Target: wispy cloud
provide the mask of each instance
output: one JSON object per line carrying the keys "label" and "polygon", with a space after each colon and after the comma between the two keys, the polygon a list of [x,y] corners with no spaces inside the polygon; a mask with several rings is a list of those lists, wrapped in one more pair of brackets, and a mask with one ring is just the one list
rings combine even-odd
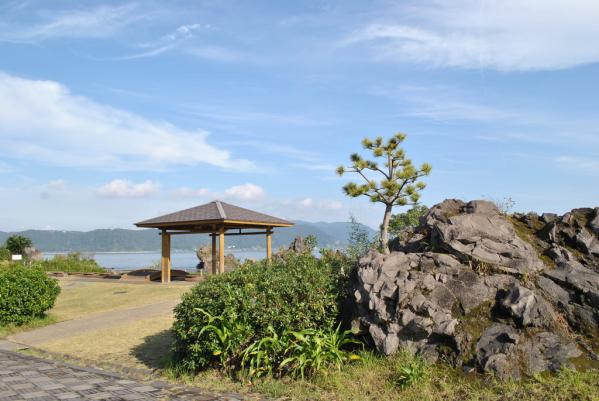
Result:
{"label": "wispy cloud", "polygon": [[57,38],[102,38],[111,36],[134,22],[147,17],[134,2],[116,6],[101,6],[93,8],[81,9],[58,12],[38,12],[36,23],[25,25],[18,25],[8,20],[1,24],[0,40],[14,42],[37,42]]}
{"label": "wispy cloud", "polygon": [[264,123],[276,125],[315,126],[326,126],[339,124],[340,120],[330,116],[326,117],[309,113],[282,113],[241,109],[236,109],[229,106],[216,107],[213,105],[187,105],[182,105],[179,109],[182,113],[211,120],[222,121],[229,123]]}
{"label": "wispy cloud", "polygon": [[434,86],[400,85],[396,87],[382,87],[374,88],[371,92],[375,95],[390,98],[398,103],[400,116],[425,118],[440,121],[495,121],[511,117],[517,117],[519,113],[499,107],[485,104],[483,100],[477,99],[461,90],[450,86]]}
{"label": "wispy cloud", "polygon": [[439,1],[430,0],[399,6],[395,13],[389,12],[387,16],[380,16],[348,35],[340,42],[341,46],[365,46],[373,50],[377,59],[416,63],[431,67],[452,67],[472,69],[485,68],[508,71],[549,70],[568,68],[583,64],[599,62],[599,49],[591,38],[599,37],[599,2],[586,0],[555,1],[515,0],[486,2],[478,0]]}
{"label": "wispy cloud", "polygon": [[325,172],[334,173],[337,167],[336,165],[325,163],[296,163],[292,165],[298,168],[315,171],[321,171]]}
{"label": "wispy cloud", "polygon": [[594,175],[599,173],[599,158],[591,158],[578,156],[568,155],[564,155],[558,157],[555,159],[559,166],[570,169],[574,170],[579,173],[586,174],[592,174]]}
{"label": "wispy cloud", "polygon": [[209,132],[201,130],[192,131],[179,128],[166,122],[151,121],[132,113],[97,103],[87,98],[72,94],[65,86],[53,81],[38,81],[20,78],[0,72],[0,146],[14,157],[67,166],[85,166],[108,170],[127,170],[164,169],[172,166],[206,164],[226,169],[247,171],[256,168],[253,163],[245,159],[234,159],[228,150],[218,148],[208,143]]}
{"label": "wispy cloud", "polygon": [[155,42],[151,42],[140,44],[138,47],[144,50],[132,54],[115,58],[118,60],[127,60],[152,57],[160,55],[166,52],[177,48],[183,45],[184,42],[194,37],[196,32],[205,27],[198,23],[193,24],[181,25],[173,31],[163,36]]}
{"label": "wispy cloud", "polygon": [[162,55],[166,53],[175,51],[197,58],[220,62],[235,62],[239,61],[250,62],[256,62],[257,58],[240,50],[224,47],[209,43],[208,37],[201,38],[197,35],[203,32],[207,33],[210,29],[209,25],[195,23],[180,26],[173,31],[164,35],[156,41],[143,43],[136,46],[138,51],[128,55],[111,58],[113,60],[130,60],[154,57]]}

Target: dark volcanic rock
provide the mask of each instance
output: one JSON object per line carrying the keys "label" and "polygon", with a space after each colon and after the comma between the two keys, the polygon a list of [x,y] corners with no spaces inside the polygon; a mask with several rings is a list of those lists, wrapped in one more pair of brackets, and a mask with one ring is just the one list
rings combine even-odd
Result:
{"label": "dark volcanic rock", "polygon": [[433,246],[437,246],[457,256],[463,261],[475,260],[493,265],[497,265],[516,273],[528,273],[542,270],[546,267],[539,259],[533,247],[518,237],[513,226],[498,210],[493,203],[485,201],[473,201],[462,205],[460,209],[461,213],[454,214],[456,207],[456,200],[443,202],[432,209],[435,213],[449,216],[442,220],[437,220],[432,216],[427,217],[427,225],[431,232],[431,239]]}
{"label": "dark volcanic rock", "polygon": [[501,379],[516,378],[520,377],[517,360],[517,347],[520,337],[517,331],[511,326],[500,324],[495,324],[484,331],[476,345],[476,360],[479,367],[482,371],[493,372]]}
{"label": "dark volcanic rock", "polygon": [[505,298],[501,301],[501,305],[515,320],[519,327],[524,327],[531,326],[536,327],[553,328],[556,324],[556,315],[549,303],[530,289],[523,287],[519,284],[515,284],[509,290]]}
{"label": "dark volcanic rock", "polygon": [[[372,251],[360,260],[354,285],[355,323],[370,335],[378,350],[388,355],[395,353],[401,347],[423,355],[429,360],[446,359],[457,365],[464,363],[484,372],[492,372],[501,378],[516,377],[568,365],[569,358],[581,356],[594,357],[593,344],[585,342],[599,335],[599,257],[595,251],[595,244],[599,243],[599,209],[576,209],[562,216],[547,214],[516,215],[510,218],[500,214],[494,204],[484,201],[463,202],[458,200],[447,200],[429,209],[429,213],[421,219],[419,227],[407,229],[393,241],[391,254],[385,255]],[[572,344],[571,334],[578,335],[578,345]]]}
{"label": "dark volcanic rock", "polygon": [[565,366],[570,366],[569,359],[580,356],[582,353],[573,343],[566,342],[554,333],[542,332],[532,337],[525,343],[523,348],[525,357],[525,361],[529,374],[538,373],[547,370],[552,371],[556,371]]}

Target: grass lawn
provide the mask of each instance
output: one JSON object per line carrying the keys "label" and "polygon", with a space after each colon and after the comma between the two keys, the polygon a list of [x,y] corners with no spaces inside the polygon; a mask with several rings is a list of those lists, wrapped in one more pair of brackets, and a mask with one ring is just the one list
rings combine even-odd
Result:
{"label": "grass lawn", "polygon": [[22,332],[45,326],[56,322],[56,318],[53,316],[46,316],[44,317],[35,319],[27,324],[19,326],[13,325],[0,325],[0,339],[3,339],[10,335],[16,334]]}
{"label": "grass lawn", "polygon": [[94,313],[120,309],[125,309],[173,299],[179,299],[183,293],[190,289],[193,283],[180,283],[167,285],[153,284],[127,284],[115,282],[100,282],[84,281],[71,278],[60,280],[61,292],[55,306],[49,313],[58,321],[68,320]]}
{"label": "grass lawn", "polygon": [[271,398],[304,401],[326,401],[337,400],[360,401],[390,400],[413,401],[526,401],[530,400],[547,401],[599,401],[599,371],[578,372],[567,370],[562,371],[557,374],[545,374],[519,381],[500,382],[488,377],[461,374],[449,367],[442,365],[422,365],[423,373],[417,381],[410,385],[405,385],[402,379],[401,367],[414,365],[416,359],[406,354],[385,358],[364,352],[361,361],[345,367],[340,371],[333,370],[309,380],[269,379],[258,381],[251,384],[234,381],[214,370],[204,372],[193,378],[176,379],[188,384],[209,388],[215,391],[234,391],[243,392],[250,391],[264,394]]}
{"label": "grass lawn", "polygon": [[[100,282],[84,281],[73,278],[58,280],[62,291],[58,297],[55,305],[45,317],[35,319],[29,323],[21,326],[10,325],[6,326],[0,326],[0,339],[15,334],[44,326],[61,321],[73,319],[95,313],[121,309],[126,309],[173,299],[179,299],[183,293],[190,289],[193,283],[180,283],[168,285],[150,284],[129,284],[114,282]],[[164,326],[170,328],[170,324]]]}

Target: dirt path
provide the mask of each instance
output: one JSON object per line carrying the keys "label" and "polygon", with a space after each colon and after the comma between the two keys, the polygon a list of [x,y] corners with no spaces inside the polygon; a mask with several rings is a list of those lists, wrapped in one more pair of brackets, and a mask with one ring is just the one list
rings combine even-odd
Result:
{"label": "dirt path", "polygon": [[108,328],[124,324],[138,320],[171,313],[173,309],[180,301],[178,300],[169,300],[133,308],[117,310],[92,314],[84,317],[66,321],[10,336],[7,339],[12,342],[31,346],[35,346],[46,342],[78,335],[90,331]]}

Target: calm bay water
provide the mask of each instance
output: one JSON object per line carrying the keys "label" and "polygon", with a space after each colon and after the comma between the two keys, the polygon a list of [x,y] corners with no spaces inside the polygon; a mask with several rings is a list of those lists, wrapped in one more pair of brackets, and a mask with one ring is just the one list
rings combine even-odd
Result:
{"label": "calm bay water", "polygon": [[[105,268],[117,270],[131,270],[150,267],[159,264],[161,256],[159,252],[114,252],[106,253],[100,252],[92,253],[82,252],[83,256],[93,258],[101,266]],[[172,268],[190,271],[194,271],[198,261],[195,252],[187,251],[189,252],[172,252],[171,257]],[[243,261],[248,259],[255,260],[263,259],[266,255],[266,251],[244,251],[230,250],[225,254],[233,254],[238,259]],[[50,259],[59,254],[63,255],[68,252],[47,252],[43,254],[45,259]]]}

